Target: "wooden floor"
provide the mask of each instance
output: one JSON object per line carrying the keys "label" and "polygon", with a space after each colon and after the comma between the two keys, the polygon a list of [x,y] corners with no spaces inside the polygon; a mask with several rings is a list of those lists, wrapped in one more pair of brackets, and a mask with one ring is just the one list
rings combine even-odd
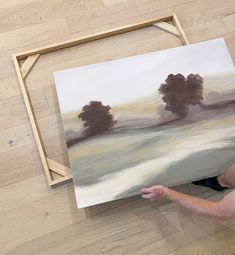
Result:
{"label": "wooden floor", "polygon": [[[227,0],[98,0],[0,0],[0,177],[0,254],[30,255],[75,254],[132,254],[217,254],[235,254],[235,221],[221,223],[195,215],[175,204],[164,201],[152,203],[136,197],[93,207],[88,210],[77,210],[72,183],[52,189],[48,186],[41,166],[15,73],[11,56],[15,53],[82,35],[117,27],[127,23],[141,21],[145,19],[176,12],[191,43],[218,37],[224,37],[235,63],[235,0]],[[64,164],[68,164],[68,159],[54,86],[52,72],[57,70],[168,48],[180,45],[179,39],[155,28],[149,28],[137,31],[66,50],[41,56],[39,60],[27,78],[27,83],[35,112],[44,141],[47,152],[50,157]],[[189,184],[176,188],[186,193],[212,199],[220,199],[224,194],[215,192]]]}

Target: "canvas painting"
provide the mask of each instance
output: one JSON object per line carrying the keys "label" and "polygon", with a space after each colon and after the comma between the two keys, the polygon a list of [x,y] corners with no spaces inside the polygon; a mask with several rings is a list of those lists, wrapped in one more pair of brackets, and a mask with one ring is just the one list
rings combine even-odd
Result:
{"label": "canvas painting", "polygon": [[218,174],[234,160],[235,152],[235,75],[234,66],[225,43],[222,38],[212,40],[186,46],[85,66],[55,72],[54,76],[73,176],[77,204],[79,208],[85,207],[138,194],[141,188],[156,184],[171,186],[185,183]]}

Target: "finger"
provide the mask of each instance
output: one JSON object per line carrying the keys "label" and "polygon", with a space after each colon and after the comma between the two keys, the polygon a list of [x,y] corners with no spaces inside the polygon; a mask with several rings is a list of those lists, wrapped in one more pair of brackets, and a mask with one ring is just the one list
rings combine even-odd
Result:
{"label": "finger", "polygon": [[154,191],[153,187],[149,187],[151,188],[145,188],[141,189],[141,193],[144,194],[152,193]]}
{"label": "finger", "polygon": [[147,188],[144,188],[139,191],[143,194],[148,194],[149,193]]}
{"label": "finger", "polygon": [[150,200],[154,198],[154,194],[150,193],[151,194],[142,194],[141,197],[145,199],[150,199]]}

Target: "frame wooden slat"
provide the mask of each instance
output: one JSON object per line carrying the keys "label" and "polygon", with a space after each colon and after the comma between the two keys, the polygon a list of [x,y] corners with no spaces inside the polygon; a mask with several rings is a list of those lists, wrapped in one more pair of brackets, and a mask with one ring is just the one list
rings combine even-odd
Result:
{"label": "frame wooden slat", "polygon": [[62,176],[66,176],[70,174],[71,174],[71,169],[51,159],[47,157],[47,162],[50,170],[51,170],[61,175]]}
{"label": "frame wooden slat", "polygon": [[189,43],[189,42],[180,23],[178,18],[176,14],[174,12],[172,21],[175,26],[177,29],[179,33],[180,37],[179,37],[183,45],[188,45]]}
{"label": "frame wooden slat", "polygon": [[19,61],[20,60],[27,58],[29,56],[37,54],[44,54],[66,48],[76,46],[80,44],[86,43],[113,36],[137,30],[151,26],[155,23],[162,21],[171,21],[173,16],[172,15],[170,16],[160,17],[158,18],[145,21],[137,23],[131,24],[114,29],[92,34],[88,36],[80,37],[70,40],[65,41],[57,44],[54,44],[43,47],[28,51],[23,52],[15,55]]}
{"label": "frame wooden slat", "polygon": [[[39,153],[44,171],[46,175],[49,185],[51,186],[68,181],[72,178],[71,169],[47,157],[46,151],[45,151],[43,143],[31,103],[26,84],[25,79],[28,74],[32,69],[33,66],[36,62],[41,54],[44,54],[75,46],[82,44],[117,35],[137,30],[151,26],[157,27],[173,34],[179,37],[183,45],[189,44],[188,40],[178,19],[175,13],[171,15],[163,17],[158,17],[154,19],[146,20],[142,22],[131,24],[114,29],[92,34],[87,36],[81,37],[55,44],[27,51],[14,55],[13,59],[16,71],[23,97],[31,124],[36,143]],[[62,176],[60,177],[62,178],[54,179],[51,170]],[[24,60],[27,59],[24,63],[20,69],[20,61]],[[173,25],[166,23],[172,21]]]}
{"label": "frame wooden slat", "polygon": [[49,182],[49,185],[52,186],[57,185],[64,182],[68,182],[67,181],[72,179],[72,174],[69,174],[69,175],[62,177],[58,179],[56,179],[52,181]]}
{"label": "frame wooden slat", "polygon": [[159,23],[154,23],[153,26],[154,26],[165,31],[170,33],[179,37],[180,35],[176,27],[166,22],[157,22]]}
{"label": "frame wooden slat", "polygon": [[16,57],[13,57],[14,64],[15,66],[16,72],[19,82],[22,94],[28,114],[28,115],[31,125],[36,143],[40,156],[43,167],[45,173],[49,183],[52,181],[52,178],[47,162],[45,154],[46,155],[43,145],[40,135],[39,129],[37,125],[36,121],[32,107],[27,89],[24,79],[23,79],[19,64],[19,63]]}
{"label": "frame wooden slat", "polygon": [[29,56],[25,61],[21,67],[22,78],[25,79],[28,74],[32,68],[34,64],[35,64],[38,59],[40,55],[41,54],[34,54],[36,55]]}

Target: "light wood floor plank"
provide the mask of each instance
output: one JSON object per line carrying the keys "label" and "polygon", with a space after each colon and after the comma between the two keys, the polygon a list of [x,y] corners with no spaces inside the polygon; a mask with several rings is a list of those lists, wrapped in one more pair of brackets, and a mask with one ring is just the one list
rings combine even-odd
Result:
{"label": "light wood floor plank", "polygon": [[[77,0],[8,0],[2,0],[0,6],[0,167],[0,254],[15,255],[21,254],[28,255],[35,254],[39,255],[116,254],[172,254],[235,254],[235,221],[221,223],[195,215],[175,204],[164,200],[152,203],[137,197],[130,198],[100,205],[84,210],[77,210],[72,182],[53,189],[47,186],[16,77],[12,61],[12,54],[22,51],[112,28],[165,14],[176,12],[191,43],[223,36],[235,61],[235,37],[234,22],[235,4],[234,0],[145,0],[141,1],[131,0],[93,0],[89,1]],[[64,138],[52,73],[56,70],[100,62],[178,46],[180,42],[176,37],[154,28],[139,31],[62,51],[41,56],[26,79],[34,108],[48,156],[62,164],[69,166],[68,154]],[[221,199],[223,194],[189,184],[175,188],[180,191],[209,199]]]}

